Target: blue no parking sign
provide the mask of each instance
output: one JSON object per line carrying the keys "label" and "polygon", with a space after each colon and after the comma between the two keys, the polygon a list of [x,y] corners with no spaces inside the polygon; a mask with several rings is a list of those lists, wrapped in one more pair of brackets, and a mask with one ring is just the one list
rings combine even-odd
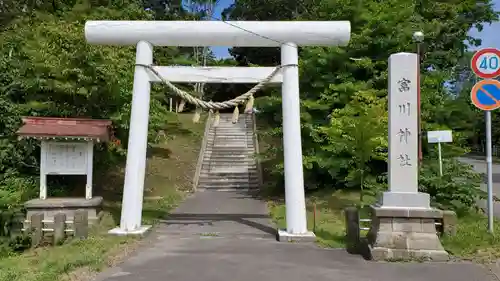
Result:
{"label": "blue no parking sign", "polygon": [[500,107],[500,82],[492,79],[488,79],[486,80],[482,80],[475,84],[471,91],[471,100],[474,105],[478,108],[482,110],[488,110],[486,111],[494,110]]}

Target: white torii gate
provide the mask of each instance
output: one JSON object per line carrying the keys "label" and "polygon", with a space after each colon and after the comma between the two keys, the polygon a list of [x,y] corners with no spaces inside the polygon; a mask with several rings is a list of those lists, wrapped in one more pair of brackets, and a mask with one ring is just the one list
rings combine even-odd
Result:
{"label": "white torii gate", "polygon": [[[347,45],[350,38],[350,22],[346,21],[163,21],[87,21],[85,27],[86,41],[92,44],[111,45],[136,45],[136,64],[149,65],[153,64],[153,46],[229,46],[252,47],[281,47],[281,64],[285,67],[270,82],[282,84],[283,135],[286,213],[287,230],[279,233],[280,237],[291,239],[295,237],[314,237],[313,233],[307,230],[302,158],[299,89],[298,58],[297,46],[330,46]],[[161,82],[156,76],[142,66],[135,66],[131,117],[120,227],[109,231],[114,234],[142,234],[150,227],[141,225],[150,100],[150,82]],[[237,83],[257,83],[267,77],[275,68],[269,67],[170,67],[156,66],[155,69],[167,80],[174,82]]]}

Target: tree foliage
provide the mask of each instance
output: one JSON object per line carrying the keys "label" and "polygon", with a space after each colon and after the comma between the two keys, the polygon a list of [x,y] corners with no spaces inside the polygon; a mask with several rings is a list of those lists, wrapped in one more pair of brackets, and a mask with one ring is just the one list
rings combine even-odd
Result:
{"label": "tree foliage", "polygon": [[[351,41],[348,47],[309,47],[300,49],[301,113],[306,188],[377,188],[384,184],[385,161],[387,150],[387,60],[390,54],[397,52],[411,52],[417,50],[412,38],[413,31],[422,30],[427,37],[420,47],[422,53],[422,118],[424,131],[436,129],[454,129],[455,143],[444,147],[446,157],[453,158],[478,143],[483,123],[481,114],[469,105],[467,92],[473,82],[469,70],[467,44],[477,46],[480,42],[467,34],[470,29],[498,19],[490,0],[409,1],[405,0],[368,1],[354,0],[237,0],[223,15],[224,19],[239,20],[349,20],[352,27]],[[85,21],[91,19],[167,20],[178,19],[202,20],[210,18],[216,2],[195,0],[187,8],[184,2],[176,0],[2,0],[0,4],[0,145],[0,206],[13,205],[34,195],[38,162],[36,142],[16,139],[15,132],[20,124],[20,117],[25,115],[106,118],[114,120],[116,136],[126,145],[133,74],[134,48],[124,47],[93,46],[85,43],[83,33]],[[236,60],[217,61],[209,51],[195,46],[195,48],[155,48],[155,63],[163,65],[252,65],[279,65],[280,56],[278,48],[233,48],[231,52]],[[436,184],[434,168],[423,168],[422,189],[428,191],[437,200],[454,208],[456,202],[469,206],[471,194],[465,194],[466,187],[477,185],[472,177],[465,177],[466,186],[450,180],[446,187]],[[267,89],[256,101],[261,121],[274,128],[267,133],[275,137],[281,135],[281,99],[278,89]],[[174,119],[165,106],[169,93],[159,86],[152,89],[150,129],[152,135]],[[224,100],[244,91],[249,85],[195,87],[205,99]],[[266,157],[274,160],[272,174],[277,175],[276,182],[282,182],[282,146],[274,146]],[[123,153],[123,149],[101,147],[98,155],[102,161],[110,161],[112,155]],[[450,164],[450,175],[466,174],[467,167]],[[435,147],[424,145],[425,157],[431,159],[435,154]],[[457,198],[447,198],[443,194],[455,188],[462,191]],[[496,139],[500,139],[500,131],[494,131]],[[495,113],[493,122],[499,122],[500,118]]]}
{"label": "tree foliage", "polygon": [[[119,147],[98,147],[96,163],[104,170],[106,162],[116,159],[111,154],[123,155],[123,149],[127,144],[135,53],[135,47],[115,47],[90,45],[85,42],[84,25],[86,20],[152,20],[156,17],[155,11],[147,11],[140,1],[91,0],[87,1],[53,1],[55,6],[43,5],[52,1],[37,1],[29,10],[17,11],[6,27],[0,33],[0,206],[14,206],[36,194],[39,151],[37,142],[25,140],[18,141],[15,133],[21,124],[21,116],[41,116],[82,117],[113,120],[114,134],[122,142]],[[169,119],[175,127],[175,117],[165,106],[166,98],[164,89],[155,88],[152,94],[150,116],[150,135],[165,127]],[[191,51],[177,48],[156,48],[155,52],[162,64],[193,64]]]}
{"label": "tree foliage", "polygon": [[[378,186],[384,183],[383,175],[386,170],[385,155],[387,149],[386,110],[388,57],[395,52],[415,52],[417,47],[412,38],[413,32],[421,30],[425,35],[425,41],[420,45],[421,57],[421,101],[423,131],[438,129],[454,129],[454,144],[445,148],[447,157],[454,157],[467,151],[481,121],[476,111],[470,106],[465,93],[470,84],[466,70],[468,44],[476,47],[481,41],[467,35],[472,26],[481,29],[483,24],[497,20],[499,15],[492,10],[492,2],[488,0],[442,1],[416,1],[398,0],[376,1],[345,0],[291,1],[281,0],[263,1],[237,0],[225,13],[227,20],[350,20],[352,29],[351,40],[347,47],[308,47],[299,49],[300,61],[302,140],[306,188],[344,188],[352,186],[359,188],[366,178],[368,186]],[[258,98],[256,102],[262,111],[260,115],[272,128],[272,134],[279,136],[281,129],[281,100],[278,91],[268,91],[265,96]],[[233,48],[232,53],[241,65],[254,63],[268,65],[279,64],[279,49],[258,50],[253,48]],[[266,158],[281,159],[282,150],[274,147]],[[434,148],[424,143],[424,154],[426,158],[434,157]],[[278,182],[282,182],[281,163],[273,163]],[[466,189],[459,188],[460,195],[469,198],[459,201],[468,206],[472,195],[464,193]],[[420,181],[424,190],[430,190],[435,181],[424,180]],[[460,165],[448,172],[457,176],[456,169],[465,172],[468,168]],[[435,177],[435,170],[427,169],[422,173],[427,177]],[[477,188],[478,182],[469,177],[467,183]],[[437,194],[445,193],[450,187],[443,188]],[[449,199],[445,205],[455,208]],[[439,194],[434,199],[445,201]]]}

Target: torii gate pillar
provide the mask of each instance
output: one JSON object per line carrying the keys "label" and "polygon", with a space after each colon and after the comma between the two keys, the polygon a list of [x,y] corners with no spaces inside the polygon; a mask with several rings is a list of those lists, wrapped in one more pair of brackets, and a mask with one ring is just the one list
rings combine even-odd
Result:
{"label": "torii gate pillar", "polygon": [[[346,45],[350,38],[350,23],[346,21],[236,21],[232,22],[214,21],[88,21],[85,26],[85,35],[88,43],[107,45],[137,45],[136,64],[152,64],[153,46],[228,46],[251,47],[281,47],[281,62],[284,67],[279,78],[274,79],[270,82],[282,82],[283,133],[286,213],[287,229],[278,231],[280,241],[300,240],[310,238],[314,239],[314,234],[307,229],[301,141],[300,108],[298,64],[298,53],[297,46],[333,46]],[[149,228],[141,224],[149,112],[150,92],[150,82],[158,82],[158,78],[151,74],[144,68],[136,66],[135,73],[124,191],[120,226],[109,233],[125,235],[144,233]],[[200,77],[200,68],[178,68],[191,74],[172,78],[176,72],[167,67],[158,67],[158,72],[172,82],[180,82],[257,83],[272,72],[273,68],[245,68],[231,67],[211,68],[220,75],[207,78],[211,73],[205,71]],[[228,78],[221,80],[221,74]]]}

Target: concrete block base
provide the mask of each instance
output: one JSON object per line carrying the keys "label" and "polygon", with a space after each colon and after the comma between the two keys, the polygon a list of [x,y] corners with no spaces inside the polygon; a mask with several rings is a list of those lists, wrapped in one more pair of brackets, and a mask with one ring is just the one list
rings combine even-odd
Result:
{"label": "concrete block base", "polygon": [[286,230],[278,229],[277,234],[277,240],[280,242],[314,242],[316,241],[316,237],[314,233],[309,231],[307,233],[297,234],[292,234],[287,232]]}
{"label": "concrete block base", "polygon": [[430,209],[430,195],[426,193],[416,192],[413,193],[409,192],[384,192],[379,200],[379,204],[381,208],[417,208]]}
{"label": "concrete block base", "polygon": [[97,196],[90,199],[80,198],[58,198],[36,199],[27,201],[24,205],[27,212],[26,217],[26,221],[29,222],[33,214],[39,213],[43,213],[44,217],[44,220],[53,220],[55,215],[58,213],[64,213],[66,216],[66,220],[73,221],[75,212],[77,210],[84,210],[87,212],[89,224],[94,224],[99,220],[98,215],[103,201],[102,197]]}
{"label": "concrete block base", "polygon": [[144,225],[140,227],[140,228],[132,230],[124,230],[119,227],[112,229],[108,231],[108,234],[121,236],[130,235],[135,235],[142,236],[146,234],[151,228],[152,227],[148,225]]}
{"label": "concrete block base", "polygon": [[426,250],[414,250],[410,249],[406,250],[390,249],[391,248],[374,247],[376,248],[369,247],[372,260],[377,261],[407,261],[411,260],[416,261],[425,261],[444,262],[449,260],[449,255],[445,250],[440,251]]}
{"label": "concrete block base", "polygon": [[390,208],[377,206],[372,206],[372,225],[367,236],[368,241],[370,248],[371,258],[378,261],[383,260],[408,260],[447,261],[449,256],[442,246],[436,232],[435,219],[442,216],[442,212],[435,209]]}

